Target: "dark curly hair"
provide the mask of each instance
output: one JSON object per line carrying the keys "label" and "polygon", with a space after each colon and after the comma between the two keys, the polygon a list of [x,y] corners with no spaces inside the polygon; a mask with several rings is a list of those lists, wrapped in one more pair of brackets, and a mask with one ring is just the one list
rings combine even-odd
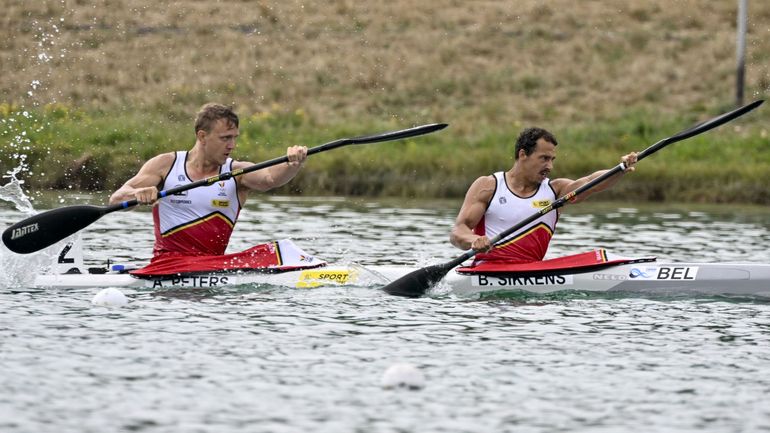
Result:
{"label": "dark curly hair", "polygon": [[519,151],[523,149],[525,151],[525,155],[530,155],[534,152],[537,142],[541,138],[555,145],[559,145],[556,139],[551,133],[544,129],[535,127],[525,129],[521,132],[517,139],[515,147],[515,159],[518,159],[519,155]]}

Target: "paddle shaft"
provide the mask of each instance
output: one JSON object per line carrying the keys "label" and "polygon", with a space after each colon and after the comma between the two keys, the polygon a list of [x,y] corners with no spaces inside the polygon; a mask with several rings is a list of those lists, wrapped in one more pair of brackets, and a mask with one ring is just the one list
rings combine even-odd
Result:
{"label": "paddle shaft", "polygon": [[[590,181],[571,192],[556,200],[548,206],[542,208],[537,212],[490,239],[490,243],[494,245],[508,236],[533,222],[548,213],[564,206],[577,197],[600,184],[613,176],[626,170],[625,163],[621,162],[598,177]],[[750,111],[762,104],[764,100],[759,100],[743,107],[719,116],[715,118],[657,142],[637,154],[637,161],[644,159],[668,145],[702,133],[721,125]],[[470,249],[452,262],[458,260],[462,257],[458,264],[476,255],[477,251]]]}
{"label": "paddle shaft", "polygon": [[[25,254],[41,250],[81,230],[108,213],[133,207],[140,203],[135,199],[111,205],[105,206],[77,205],[50,210],[30,217],[7,228],[2,235],[3,243],[13,252]],[[436,123],[386,133],[341,139],[308,149],[307,156],[347,145],[372,143],[397,140],[422,135],[444,129],[448,124]],[[282,163],[288,162],[288,157],[284,156],[236,170],[159,192],[158,197],[162,198],[195,188],[211,184]]]}
{"label": "paddle shaft", "polygon": [[[383,289],[390,294],[409,297],[417,297],[421,295],[446,275],[450,270],[476,255],[477,251],[470,249],[456,258],[443,264],[435,265],[418,270],[386,285]],[[560,198],[549,205],[540,209],[535,213],[490,239],[493,246],[516,231],[520,230],[544,215],[554,210],[561,208],[580,195],[626,169],[625,163],[621,162],[601,175]],[[751,103],[702,123],[696,125],[673,136],[661,140],[637,154],[637,162],[664,148],[668,145],[708,131],[732,120],[756,108],[764,102],[764,100],[758,100]]]}
{"label": "paddle shaft", "polygon": [[[339,139],[331,142],[308,149],[307,156],[344,146],[356,144],[364,144],[402,139],[425,134],[445,128],[448,124],[429,124],[407,129],[380,134]],[[289,162],[288,156],[282,156],[247,167],[197,181],[158,192],[158,197],[162,198],[195,188],[209,185],[254,171]],[[140,203],[135,199],[105,207],[105,213],[130,208]]]}

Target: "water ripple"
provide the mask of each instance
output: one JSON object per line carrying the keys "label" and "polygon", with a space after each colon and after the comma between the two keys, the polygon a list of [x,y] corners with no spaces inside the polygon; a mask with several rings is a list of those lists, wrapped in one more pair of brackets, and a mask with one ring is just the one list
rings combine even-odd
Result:
{"label": "water ripple", "polygon": [[[37,290],[23,286],[7,267],[0,296],[0,365],[0,430],[6,432],[202,431],[231,432],[363,431],[507,432],[602,431],[715,432],[770,431],[770,411],[764,401],[770,392],[770,304],[706,299],[605,297],[578,293],[543,297],[515,296],[473,300],[448,296],[410,300],[387,296],[373,287],[332,287],[301,291],[258,286],[210,290],[125,291],[131,302],[125,308],[92,307],[93,290]],[[249,205],[233,236],[233,250],[278,237],[289,237],[310,252],[334,262],[430,264],[454,258],[460,252],[447,246],[447,237],[457,203],[440,203],[427,206],[325,199],[308,200],[277,197]],[[708,210],[644,209],[594,204],[563,214],[549,257],[602,246],[624,255],[653,255],[677,261],[769,261],[770,219],[760,210],[738,215]],[[132,261],[149,259],[152,242],[149,213],[122,213],[101,219],[81,235],[94,264],[107,260]],[[426,387],[419,391],[381,389],[381,374],[395,362],[410,362],[426,375]],[[45,261],[41,258],[18,258],[3,250],[3,263],[14,261],[28,272]],[[14,210],[0,211],[0,223],[9,224],[20,216]]]}

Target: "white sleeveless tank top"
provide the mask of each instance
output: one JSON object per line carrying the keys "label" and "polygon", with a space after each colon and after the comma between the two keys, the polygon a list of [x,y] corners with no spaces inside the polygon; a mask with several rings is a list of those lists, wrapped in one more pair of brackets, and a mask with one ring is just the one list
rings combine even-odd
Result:
{"label": "white sleeveless tank top", "polygon": [[[155,254],[168,253],[176,253],[197,255],[208,254],[223,254],[225,250],[241,207],[238,197],[236,179],[230,178],[210,185],[202,186],[160,199],[153,209],[156,237]],[[187,151],[178,151],[175,156],[175,161],[160,187],[164,190],[192,183],[186,171]],[[220,174],[232,170],[232,159],[228,158],[220,168]]]}
{"label": "white sleeveless tank top", "polygon": [[[491,238],[519,223],[526,218],[530,217],[543,207],[548,206],[556,200],[556,195],[550,184],[550,179],[546,178],[540,185],[537,191],[529,197],[519,197],[511,191],[506,182],[504,172],[498,172],[494,174],[496,182],[495,191],[487,206],[486,212],[473,232]],[[486,253],[480,253],[476,255],[476,261],[487,260],[502,260],[514,262],[525,262],[543,260],[558,220],[558,214],[555,210],[544,215],[497,243],[497,247]]]}

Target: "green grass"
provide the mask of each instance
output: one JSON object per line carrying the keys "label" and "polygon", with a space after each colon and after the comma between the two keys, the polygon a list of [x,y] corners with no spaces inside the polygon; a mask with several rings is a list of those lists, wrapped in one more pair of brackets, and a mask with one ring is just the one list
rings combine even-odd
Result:
{"label": "green grass", "polygon": [[[237,158],[256,162],[282,155],[289,144],[316,145],[342,137],[399,129],[421,123],[446,122],[452,126],[439,133],[402,142],[345,148],[314,156],[299,177],[276,193],[387,195],[399,197],[461,197],[475,177],[511,167],[512,142],[523,127],[540,126],[552,130],[560,140],[555,176],[575,178],[615,164],[621,154],[646,147],[697,122],[733,108],[736,61],[736,2],[711,2],[708,7],[667,0],[592,2],[522,0],[514,2],[416,2],[409,0],[341,2],[214,2],[179,0],[159,8],[154,0],[108,1],[108,7],[93,7],[92,2],[31,1],[11,0],[0,17],[0,167],[5,171],[27,163],[22,173],[31,191],[65,188],[110,191],[130,177],[144,160],[158,153],[192,146],[191,117],[204,102],[219,102],[235,106],[243,121]],[[767,203],[770,109],[764,106],[748,116],[698,138],[673,145],[640,164],[638,172],[600,196],[608,199]],[[770,89],[770,40],[765,23],[770,22],[770,2],[751,1],[746,44],[746,100],[765,97]]]}
{"label": "green grass", "polygon": [[[0,139],[12,144],[0,150],[0,167],[5,173],[24,161],[30,168],[24,175],[25,187],[31,190],[72,189],[112,191],[133,175],[144,161],[161,152],[191,148],[193,135],[190,120],[149,112],[87,112],[60,105],[52,105],[26,114],[7,106],[0,113]],[[282,194],[392,196],[399,197],[460,197],[476,177],[512,167],[513,142],[523,126],[513,123],[497,129],[448,129],[432,134],[395,142],[350,146],[312,156],[299,176],[276,192]],[[661,201],[770,203],[770,194],[765,186],[770,167],[770,142],[762,125],[742,119],[699,136],[671,145],[641,162],[636,171],[611,190],[602,194],[603,199]],[[672,118],[645,111],[629,110],[613,121],[599,124],[577,124],[554,131],[560,143],[553,177],[577,178],[597,170],[613,167],[621,155],[633,150],[640,151],[661,139],[679,132],[699,120],[687,116]],[[299,143],[311,147],[341,138],[387,131],[413,126],[393,119],[387,122],[320,124],[300,111],[276,110],[242,118],[239,142],[235,158],[256,163],[283,155],[287,146]]]}

